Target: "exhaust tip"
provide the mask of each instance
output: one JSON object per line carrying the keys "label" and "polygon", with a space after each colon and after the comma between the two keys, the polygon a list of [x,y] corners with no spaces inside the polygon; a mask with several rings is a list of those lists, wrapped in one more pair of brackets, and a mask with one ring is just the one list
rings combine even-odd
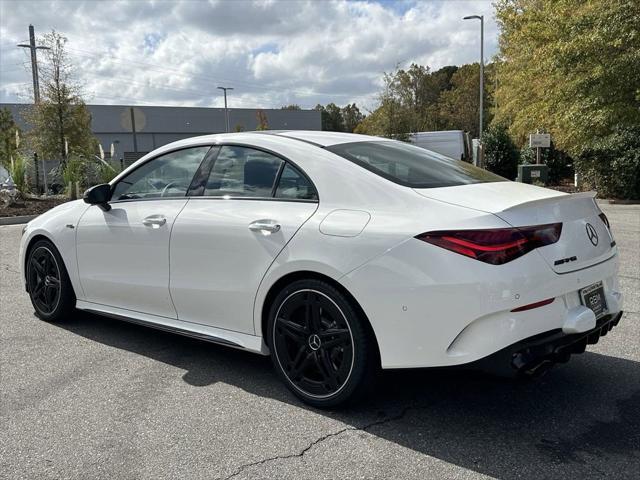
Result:
{"label": "exhaust tip", "polygon": [[545,359],[532,366],[526,367],[524,369],[520,370],[520,374],[526,377],[533,378],[539,378],[545,374],[554,366],[555,362],[549,359]]}

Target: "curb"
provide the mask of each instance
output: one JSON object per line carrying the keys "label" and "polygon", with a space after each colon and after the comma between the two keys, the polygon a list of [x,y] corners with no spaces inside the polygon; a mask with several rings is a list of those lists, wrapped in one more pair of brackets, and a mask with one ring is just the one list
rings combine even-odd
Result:
{"label": "curb", "polygon": [[598,200],[605,204],[620,205],[636,205],[640,204],[640,200],[632,200],[612,199],[600,199]]}
{"label": "curb", "polygon": [[34,219],[40,215],[28,215],[26,216],[0,217],[0,226],[9,225],[14,225],[25,224]]}

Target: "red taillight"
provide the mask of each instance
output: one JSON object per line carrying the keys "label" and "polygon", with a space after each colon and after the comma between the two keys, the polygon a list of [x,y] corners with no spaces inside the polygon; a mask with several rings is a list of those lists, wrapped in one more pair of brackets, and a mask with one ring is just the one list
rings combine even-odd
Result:
{"label": "red taillight", "polygon": [[520,312],[537,308],[547,305],[552,304],[555,299],[556,298],[551,298],[545,300],[533,303],[520,307],[511,310],[511,312]]}
{"label": "red taillight", "polygon": [[562,228],[562,223],[549,224],[525,227],[477,230],[441,231],[423,233],[414,238],[436,245],[451,251],[494,265],[501,265],[521,256],[536,248],[555,243],[559,240]]}
{"label": "red taillight", "polygon": [[599,215],[600,218],[607,227],[609,230],[610,228],[610,224],[606,215],[604,214],[606,213],[601,212]]}

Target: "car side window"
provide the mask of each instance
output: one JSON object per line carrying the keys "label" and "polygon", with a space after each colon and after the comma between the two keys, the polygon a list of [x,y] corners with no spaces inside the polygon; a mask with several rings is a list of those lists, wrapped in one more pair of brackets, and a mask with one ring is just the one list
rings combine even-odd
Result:
{"label": "car side window", "polygon": [[112,196],[112,201],[121,200],[177,197],[184,197],[195,174],[200,164],[210,147],[204,146],[183,149],[160,156],[144,164],[119,181],[115,186]]}
{"label": "car side window", "polygon": [[275,195],[276,198],[307,200],[318,200],[318,196],[313,186],[307,178],[301,172],[291,165],[287,163],[283,170],[279,180]]}
{"label": "car side window", "polygon": [[273,187],[279,170],[284,161],[280,158],[268,153],[252,148],[236,146],[222,146],[216,158],[204,191],[204,196],[231,196],[254,197],[272,197]]}

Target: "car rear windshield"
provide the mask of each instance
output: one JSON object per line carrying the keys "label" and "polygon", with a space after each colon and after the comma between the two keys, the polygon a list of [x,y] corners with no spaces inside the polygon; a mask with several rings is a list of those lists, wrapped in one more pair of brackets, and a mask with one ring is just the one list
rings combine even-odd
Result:
{"label": "car rear windshield", "polygon": [[397,141],[373,141],[339,144],[326,147],[326,149],[366,169],[400,185],[416,188],[431,188],[490,182],[507,181],[506,179],[490,172],[462,161],[456,160],[416,146]]}

